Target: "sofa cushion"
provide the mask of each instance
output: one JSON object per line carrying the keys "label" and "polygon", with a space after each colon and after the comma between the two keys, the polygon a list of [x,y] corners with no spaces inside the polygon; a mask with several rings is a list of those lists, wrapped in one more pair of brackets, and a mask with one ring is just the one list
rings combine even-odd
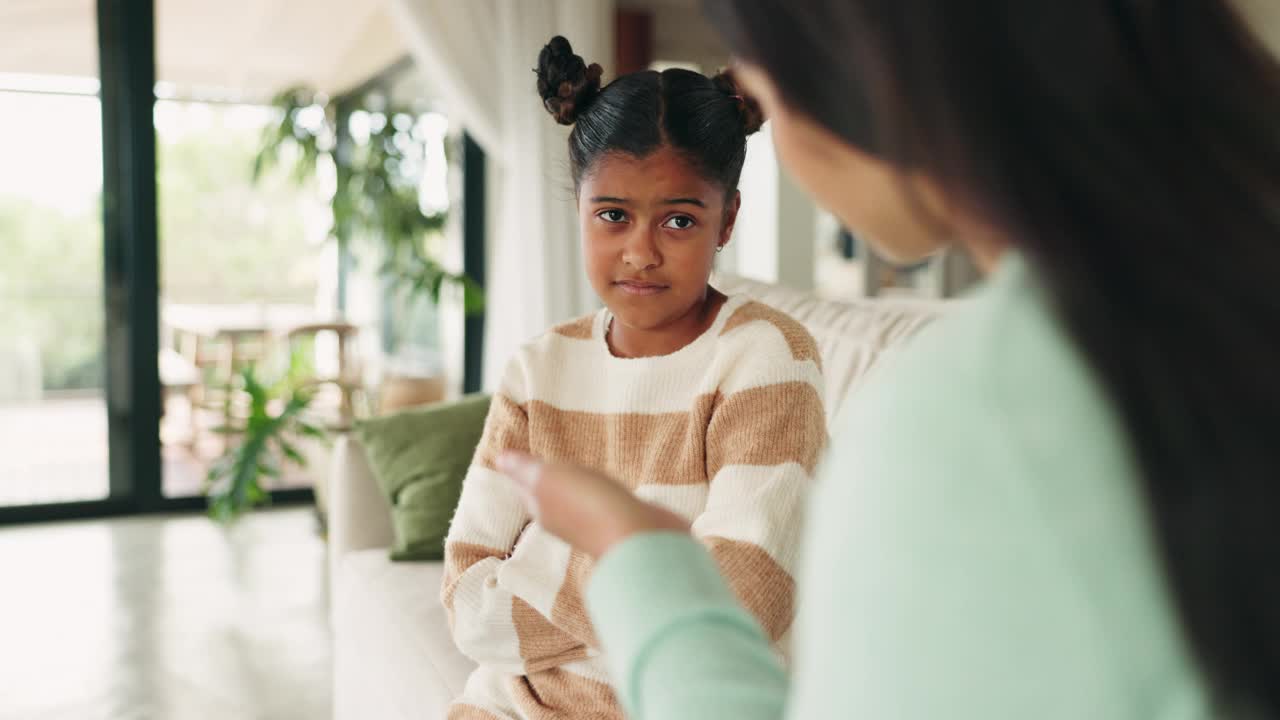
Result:
{"label": "sofa cushion", "polygon": [[445,611],[438,598],[444,569],[441,563],[392,563],[384,548],[346,553],[339,562],[333,600],[335,718],[356,718],[444,720],[449,703],[459,696],[475,664],[457,650],[449,633]]}
{"label": "sofa cushion", "polygon": [[394,414],[362,421],[357,428],[358,437],[365,448],[375,479],[392,504],[392,523],[395,541],[392,551],[393,560],[439,560],[443,558],[444,540],[461,492],[462,482],[482,433],[489,404],[488,396],[477,395],[452,403],[402,411]]}

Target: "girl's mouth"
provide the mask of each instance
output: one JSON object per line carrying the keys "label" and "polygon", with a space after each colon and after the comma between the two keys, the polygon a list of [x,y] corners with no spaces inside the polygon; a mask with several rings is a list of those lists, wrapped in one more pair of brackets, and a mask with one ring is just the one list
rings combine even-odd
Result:
{"label": "girl's mouth", "polygon": [[670,287],[666,285],[646,281],[632,280],[620,280],[613,284],[618,287],[624,292],[631,295],[642,296],[647,296],[659,294]]}

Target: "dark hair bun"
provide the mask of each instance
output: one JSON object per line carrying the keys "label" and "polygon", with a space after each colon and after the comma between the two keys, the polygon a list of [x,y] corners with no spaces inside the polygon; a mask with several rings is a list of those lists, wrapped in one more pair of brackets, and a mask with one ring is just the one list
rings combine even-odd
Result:
{"label": "dark hair bun", "polygon": [[536,70],[538,91],[548,112],[562,125],[572,125],[599,93],[603,69],[598,63],[587,65],[582,57],[575,54],[568,40],[561,36],[555,36],[540,52]]}
{"label": "dark hair bun", "polygon": [[736,79],[731,69],[725,69],[712,78],[712,82],[738,104],[739,114],[743,124],[744,133],[748,136],[760,130],[765,120],[763,112],[757,101],[743,92]]}

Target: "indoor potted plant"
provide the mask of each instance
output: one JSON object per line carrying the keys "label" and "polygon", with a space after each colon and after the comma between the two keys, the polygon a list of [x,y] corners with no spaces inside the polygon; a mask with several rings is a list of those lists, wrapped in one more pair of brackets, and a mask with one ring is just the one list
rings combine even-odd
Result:
{"label": "indoor potted plant", "polygon": [[325,432],[306,417],[313,395],[296,382],[299,364],[295,356],[283,378],[272,384],[261,382],[253,365],[239,372],[234,392],[243,411],[229,413],[225,425],[218,430],[229,437],[227,449],[211,465],[206,478],[205,489],[210,517],[221,523],[231,523],[252,508],[270,503],[269,480],[280,478],[285,464],[290,462],[304,468],[307,464],[306,455],[299,445],[303,441],[325,442]]}
{"label": "indoor potted plant", "polygon": [[[379,272],[385,289],[384,306],[393,321],[386,324],[395,336],[384,340],[383,407],[443,399],[444,385],[429,360],[423,361],[411,340],[425,308],[433,312],[445,287],[460,289],[466,314],[483,311],[483,292],[466,274],[449,272],[438,262],[432,246],[439,241],[447,217],[444,211],[424,210],[418,193],[425,165],[427,139],[419,121],[421,114],[406,106],[396,105],[378,91],[335,99],[305,87],[294,87],[277,94],[272,103],[280,112],[279,122],[269,127],[252,171],[257,179],[270,165],[288,161],[299,182],[330,166],[336,180],[330,202],[333,219],[332,237],[339,243],[343,258],[352,258],[348,244],[355,238],[375,248],[381,259]],[[351,119],[359,112],[367,120],[358,138],[351,131]]]}

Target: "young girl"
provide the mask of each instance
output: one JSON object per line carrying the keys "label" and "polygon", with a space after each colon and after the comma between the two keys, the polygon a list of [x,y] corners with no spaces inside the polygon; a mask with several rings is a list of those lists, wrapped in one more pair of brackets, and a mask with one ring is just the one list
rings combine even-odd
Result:
{"label": "young girl", "polygon": [[688,520],[743,603],[777,644],[792,625],[799,501],[826,439],[819,355],[812,337],[796,321],[762,304],[724,295],[707,285],[715,254],[729,241],[740,203],[737,185],[745,156],[746,137],[761,126],[760,111],[737,91],[731,78],[677,70],[630,74],[600,88],[601,66],[587,64],[558,36],[539,54],[537,87],[547,109],[562,124],[573,125],[569,146],[588,275],[607,309],[553,329],[512,358],[497,393],[447,541],[443,599],[459,649],[480,664],[449,718],[622,718],[581,593],[593,563],[531,521],[512,485],[497,472],[496,459],[503,451],[518,450],[547,460],[570,461],[608,473],[641,498],[660,504]]}

